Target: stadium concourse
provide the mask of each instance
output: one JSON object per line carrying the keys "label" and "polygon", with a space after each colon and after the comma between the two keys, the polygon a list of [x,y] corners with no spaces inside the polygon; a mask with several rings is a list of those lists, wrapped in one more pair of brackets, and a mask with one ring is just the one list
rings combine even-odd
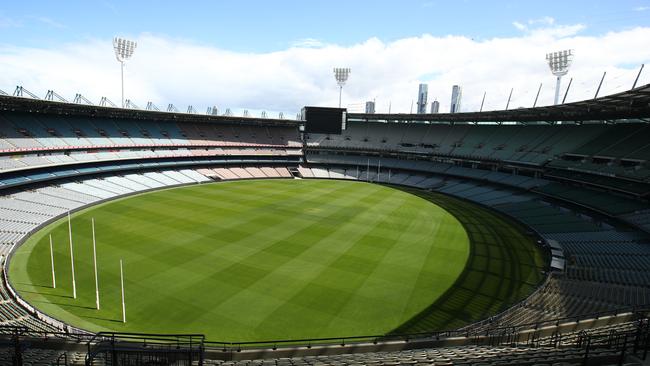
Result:
{"label": "stadium concourse", "polygon": [[485,321],[449,331],[340,340],[291,342],[240,344],[201,342],[199,353],[193,353],[197,343],[189,342],[187,355],[201,355],[189,361],[163,347],[168,339],[155,346],[157,338],[125,339],[110,334],[92,335],[44,315],[20,298],[10,286],[5,270],[0,288],[0,329],[5,335],[0,346],[3,360],[20,358],[33,364],[109,362],[117,349],[141,359],[177,360],[177,364],[272,364],[276,365],[351,364],[556,364],[616,364],[644,357],[649,345],[647,307],[650,303],[650,123],[650,85],[594,100],[549,107],[496,112],[425,115],[393,115],[351,114],[342,135],[301,134],[301,121],[211,116],[109,108],[0,96],[0,247],[4,269],[14,249],[36,230],[72,211],[114,198],[167,187],[226,180],[310,178],[359,180],[439,192],[474,202],[517,220],[538,236],[551,257],[547,280],[528,299]]}

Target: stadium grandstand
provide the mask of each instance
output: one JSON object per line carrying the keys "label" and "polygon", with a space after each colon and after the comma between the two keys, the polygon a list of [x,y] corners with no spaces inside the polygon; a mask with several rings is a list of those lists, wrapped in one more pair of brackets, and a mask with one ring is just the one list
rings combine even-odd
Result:
{"label": "stadium grandstand", "polygon": [[[3,264],[0,291],[1,359],[32,365],[168,364],[179,365],[417,365],[580,365],[639,364],[646,359],[650,337],[650,84],[592,100],[552,106],[488,112],[444,114],[348,114],[346,128],[339,134],[305,133],[305,121],[148,111],[83,105],[0,95],[0,252]],[[11,277],[17,251],[36,233],[70,213],[138,194],[168,188],[226,181],[261,179],[344,180],[394,187],[436,202],[461,221],[473,243],[507,234],[499,228],[481,225],[489,220],[506,220],[521,228],[545,254],[543,269],[523,298],[513,298],[480,315],[461,315],[459,320],[435,324],[442,309],[434,309],[385,334],[343,334],[339,337],[312,337],[308,339],[246,340],[212,339],[201,334],[153,334],[90,331],[40,310],[39,304],[26,300]],[[468,306],[470,300],[458,295],[454,306]]]}

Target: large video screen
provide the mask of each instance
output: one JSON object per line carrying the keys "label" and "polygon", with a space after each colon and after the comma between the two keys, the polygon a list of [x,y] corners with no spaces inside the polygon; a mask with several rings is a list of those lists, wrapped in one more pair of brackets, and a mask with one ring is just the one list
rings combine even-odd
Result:
{"label": "large video screen", "polygon": [[341,134],[346,116],[346,110],[342,108],[310,107],[303,107],[303,118],[305,121],[305,132],[308,133],[336,134]]}

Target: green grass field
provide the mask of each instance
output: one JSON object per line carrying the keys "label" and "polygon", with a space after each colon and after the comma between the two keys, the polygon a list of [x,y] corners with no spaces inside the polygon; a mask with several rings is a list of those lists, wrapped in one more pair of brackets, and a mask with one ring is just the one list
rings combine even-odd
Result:
{"label": "green grass field", "polygon": [[[491,315],[525,296],[543,279],[539,271],[544,263],[541,255],[517,227],[488,211],[445,196],[364,183],[320,180],[255,180],[191,186],[148,193],[91,207],[72,216],[73,239],[78,299],[72,298],[67,220],[60,220],[39,231],[17,250],[10,264],[10,282],[23,297],[40,310],[83,329],[170,333],[204,333],[209,340],[242,341],[410,332],[453,327]],[[95,309],[90,220],[96,221],[101,310]],[[127,323],[121,323],[119,259],[124,259]],[[54,241],[57,288],[52,289],[48,236],[51,232]]]}

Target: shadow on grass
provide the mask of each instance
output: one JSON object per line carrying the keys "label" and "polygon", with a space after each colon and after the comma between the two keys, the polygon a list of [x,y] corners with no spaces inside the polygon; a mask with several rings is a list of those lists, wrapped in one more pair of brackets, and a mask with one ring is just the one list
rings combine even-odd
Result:
{"label": "shadow on grass", "polygon": [[27,283],[17,282],[13,285],[31,286],[32,287],[46,288],[53,289],[51,285],[40,285],[32,283]]}
{"label": "shadow on grass", "polygon": [[111,322],[118,323],[122,323],[122,320],[106,318],[89,316],[81,316],[81,318],[88,319],[98,320]]}
{"label": "shadow on grass", "polygon": [[64,309],[67,308],[72,308],[87,309],[92,310],[96,308],[89,306],[85,306],[70,304],[60,303],[49,301],[43,301],[36,300],[31,302],[38,303],[51,304],[56,305]]}
{"label": "shadow on grass", "polygon": [[[465,268],[455,282],[444,294],[428,307],[390,332],[392,334],[403,334],[454,329],[479,320],[487,318],[506,309],[532,292],[537,285],[543,281],[542,267],[536,267],[534,256],[522,253],[522,247],[526,247],[525,253],[530,253],[530,248],[534,247],[534,239],[524,234],[521,226],[481,206],[440,194],[401,187],[393,187],[423,198],[441,207],[453,215],[463,226],[469,238],[470,252]],[[521,242],[522,234],[527,242]]]}
{"label": "shadow on grass", "polygon": [[73,296],[69,295],[61,295],[49,293],[32,291],[22,290],[20,290],[20,293],[26,293],[42,295],[48,297],[50,296],[64,298],[69,299],[73,299]]}

